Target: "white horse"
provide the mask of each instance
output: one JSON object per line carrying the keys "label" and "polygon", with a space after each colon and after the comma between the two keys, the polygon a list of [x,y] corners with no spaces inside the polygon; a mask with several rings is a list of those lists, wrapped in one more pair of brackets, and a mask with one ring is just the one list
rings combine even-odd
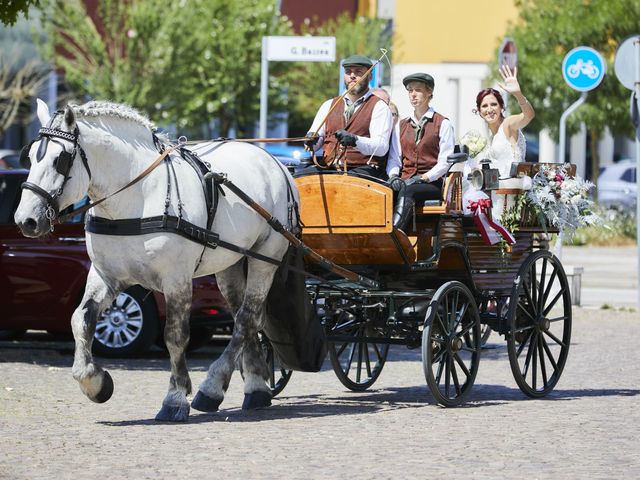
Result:
{"label": "white horse", "polygon": [[[242,408],[261,408],[271,404],[267,367],[259,349],[257,334],[266,320],[265,303],[277,266],[254,258],[247,258],[247,274],[243,255],[223,248],[209,248],[174,233],[164,232],[125,236],[97,234],[86,231],[86,245],[92,264],[88,275],[85,293],[71,320],[75,343],[73,374],[87,398],[99,403],[107,401],[113,393],[113,382],[108,372],[93,361],[91,347],[98,317],[121,291],[134,284],[165,293],[167,316],[164,337],[170,355],[171,373],[169,389],[155,420],[187,422],[190,407],[187,397],[191,392],[191,382],[186,365],[185,349],[189,339],[189,318],[192,295],[192,277],[216,273],[218,284],[234,315],[235,323],[231,340],[221,356],[212,364],[191,405],[197,410],[215,412],[222,401],[237,361],[242,360],[245,398]],[[81,106],[69,106],[52,117],[43,101],[38,100],[38,117],[44,128],[28,150],[32,166],[14,219],[25,236],[38,237],[47,234],[58,211],[77,202],[87,195],[94,200],[108,196],[131,181],[159,157],[151,122],[129,107],[106,102],[90,102]],[[169,213],[201,227],[207,227],[207,208],[201,179],[193,168],[177,154],[171,153],[170,162],[173,167],[160,165],[142,180],[90,210],[93,216],[109,219],[129,219],[163,215],[167,197]],[[285,226],[296,227],[287,201],[292,197],[298,202],[297,190],[289,173],[266,152],[250,144],[229,142],[222,144],[210,142],[193,147],[215,172],[222,172],[258,204],[271,213]],[[211,229],[223,240],[280,261],[288,250],[288,241],[236,195],[223,187]]]}

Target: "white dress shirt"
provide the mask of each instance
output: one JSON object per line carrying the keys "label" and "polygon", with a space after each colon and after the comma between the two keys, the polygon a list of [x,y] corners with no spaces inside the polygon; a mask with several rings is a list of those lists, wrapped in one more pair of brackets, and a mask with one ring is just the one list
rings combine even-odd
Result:
{"label": "white dress shirt", "polygon": [[[378,101],[373,108],[372,115],[369,127],[370,137],[356,136],[357,141],[355,147],[361,154],[369,156],[383,156],[388,152],[391,132],[393,127],[393,119],[391,111],[388,105],[383,101]],[[321,150],[324,142],[326,127],[326,122],[320,126],[321,122],[325,119],[330,110],[333,100],[332,98],[322,104],[316,115],[309,131],[318,133],[319,139],[315,147],[316,151]],[[354,114],[361,108],[364,101],[356,106]],[[372,95],[369,89],[363,97],[365,99]],[[345,107],[347,106],[345,96]]]}
{"label": "white dress shirt", "polygon": [[[455,140],[453,127],[450,121],[445,118],[441,124],[439,132],[439,152],[436,165],[426,174],[428,178],[428,182],[432,182],[440,178],[446,173],[450,166],[447,162],[447,157],[453,153],[455,144]],[[402,155],[400,141],[400,132],[399,128],[400,122],[398,122],[391,137],[391,143],[389,151],[389,156],[387,164],[387,174],[390,176],[394,174],[399,176],[402,166]],[[430,107],[422,117],[431,119],[435,113],[434,108]],[[410,118],[418,125],[420,121],[412,114]]]}

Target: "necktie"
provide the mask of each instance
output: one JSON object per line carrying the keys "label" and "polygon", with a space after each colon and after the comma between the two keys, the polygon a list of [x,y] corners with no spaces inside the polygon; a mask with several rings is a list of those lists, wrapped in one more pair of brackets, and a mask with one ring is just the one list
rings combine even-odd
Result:
{"label": "necktie", "polygon": [[348,99],[345,99],[347,105],[344,111],[344,115],[345,123],[348,123],[356,108],[356,107],[362,103],[363,98],[361,98],[354,102],[352,102]]}
{"label": "necktie", "polygon": [[430,120],[426,117],[422,117],[417,125],[413,119],[411,119],[411,126],[413,127],[415,134],[415,142],[417,145],[421,139],[424,133],[424,127],[426,123]]}

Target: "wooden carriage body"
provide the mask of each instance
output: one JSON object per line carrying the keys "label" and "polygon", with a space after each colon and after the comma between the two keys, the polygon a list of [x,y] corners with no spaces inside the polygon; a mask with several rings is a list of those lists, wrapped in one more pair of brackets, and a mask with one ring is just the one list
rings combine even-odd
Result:
{"label": "wooden carriage body", "polygon": [[[301,200],[302,242],[316,254],[367,279],[373,279],[376,287],[325,274],[327,270],[308,260],[304,268],[314,276],[307,284],[326,332],[331,363],[339,379],[347,388],[358,391],[366,389],[375,382],[386,360],[389,344],[400,344],[410,348],[422,347],[423,365],[428,386],[436,401],[445,406],[458,406],[467,396],[476,376],[481,346],[493,329],[506,338],[511,370],[521,390],[530,397],[542,397],[554,388],[566,362],[571,330],[571,299],[565,273],[559,260],[548,251],[547,230],[526,212],[515,234],[515,245],[485,243],[472,217],[462,212],[462,173],[457,171],[447,174],[440,199],[416,207],[414,220],[406,233],[393,227],[394,193],[387,183],[373,178],[336,172],[295,176]],[[523,194],[522,183],[517,176],[502,187],[496,194],[510,196]],[[540,164],[518,164],[518,176],[534,175]]]}

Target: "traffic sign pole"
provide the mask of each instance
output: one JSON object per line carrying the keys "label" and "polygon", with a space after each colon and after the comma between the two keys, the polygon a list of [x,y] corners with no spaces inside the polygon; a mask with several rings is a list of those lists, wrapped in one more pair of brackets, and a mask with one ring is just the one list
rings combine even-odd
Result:
{"label": "traffic sign pole", "polygon": [[585,102],[587,96],[587,92],[597,87],[603,79],[606,72],[606,64],[601,54],[592,48],[584,46],[580,46],[571,50],[564,58],[562,66],[562,73],[566,82],[572,89],[583,92],[580,98],[564,111],[561,117],[560,122],[559,135],[560,133],[558,163],[564,163],[565,157],[566,133],[566,118]]}
{"label": "traffic sign pole", "polygon": [[[606,64],[603,57],[597,51],[592,48],[584,46],[580,46],[571,50],[564,58],[562,65],[562,74],[567,84],[573,89],[582,92],[580,98],[566,109],[561,116],[559,130],[559,148],[558,163],[565,163],[566,137],[566,121],[569,115],[571,114],[585,102],[587,97],[587,92],[597,87],[603,79],[606,71]],[[555,249],[556,256],[561,257],[562,249],[563,235],[561,231],[557,238]]]}
{"label": "traffic sign pole", "polygon": [[559,128],[559,150],[558,163],[565,163],[566,137],[566,123],[567,117],[586,101],[587,96],[587,92],[583,92],[578,100],[565,110],[561,116]]}

